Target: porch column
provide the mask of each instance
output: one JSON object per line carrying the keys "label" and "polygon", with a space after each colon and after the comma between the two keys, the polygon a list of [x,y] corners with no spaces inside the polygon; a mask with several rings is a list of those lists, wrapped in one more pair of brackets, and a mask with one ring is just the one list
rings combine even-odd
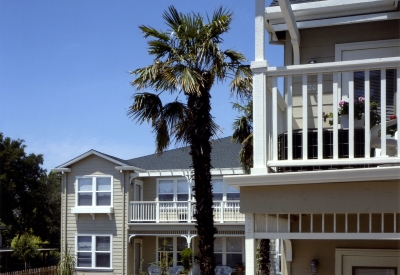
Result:
{"label": "porch column", "polygon": [[254,214],[252,213],[245,213],[245,258],[246,274],[249,275],[255,275],[256,273],[256,243],[254,237]]}
{"label": "porch column", "polygon": [[265,0],[255,0],[255,60],[250,64],[253,71],[253,140],[254,153],[253,157],[254,161],[251,173],[254,174],[267,174],[267,119],[266,115],[267,107],[267,102],[266,79],[263,73],[257,72],[257,68],[261,68],[268,67],[268,63],[265,59],[265,33],[264,24]]}

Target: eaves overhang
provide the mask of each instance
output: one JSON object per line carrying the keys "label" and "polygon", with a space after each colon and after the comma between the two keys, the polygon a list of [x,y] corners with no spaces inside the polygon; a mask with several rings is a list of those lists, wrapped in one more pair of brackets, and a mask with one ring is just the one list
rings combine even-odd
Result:
{"label": "eaves overhang", "polygon": [[319,171],[296,172],[286,173],[274,173],[258,175],[248,175],[228,176],[224,176],[224,181],[229,185],[235,187],[264,186],[284,185],[303,184],[314,184],[348,182],[373,181],[398,180],[400,184],[400,166],[391,166],[387,167],[364,168],[356,169],[331,170]]}

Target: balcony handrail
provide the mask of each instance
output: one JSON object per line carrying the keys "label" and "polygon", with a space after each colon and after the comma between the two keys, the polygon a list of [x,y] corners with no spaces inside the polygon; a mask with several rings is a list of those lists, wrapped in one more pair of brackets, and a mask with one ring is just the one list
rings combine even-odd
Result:
{"label": "balcony handrail", "polygon": [[309,64],[295,65],[284,66],[274,67],[266,67],[262,65],[258,66],[259,63],[252,64],[251,68],[253,72],[259,73],[263,73],[267,76],[274,76],[278,77],[285,76],[290,76],[308,74],[316,74],[320,73],[324,74],[336,72],[341,72],[363,70],[370,70],[379,69],[383,67],[389,68],[393,68],[400,67],[400,57],[390,57],[388,58],[378,58],[358,60],[344,61],[330,62]]}

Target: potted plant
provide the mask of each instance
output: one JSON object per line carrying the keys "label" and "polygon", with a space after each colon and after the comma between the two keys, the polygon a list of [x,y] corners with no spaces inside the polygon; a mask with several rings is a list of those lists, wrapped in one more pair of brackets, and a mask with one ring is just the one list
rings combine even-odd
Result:
{"label": "potted plant", "polygon": [[186,248],[180,252],[181,257],[181,261],[182,265],[184,268],[183,273],[188,275],[193,266],[193,258],[194,254],[192,249],[190,248]]}
{"label": "potted plant", "polygon": [[[364,126],[365,99],[365,98],[361,96],[357,99],[354,99],[354,128],[363,128]],[[345,101],[346,100],[341,100],[338,105],[339,105],[338,112],[339,120],[339,124],[340,122],[342,128],[349,128],[349,102]],[[378,112],[378,104],[372,100],[370,103],[370,127],[371,127],[379,123],[380,119],[380,116]],[[327,114],[323,113],[324,123],[329,118],[334,118],[332,113]],[[329,124],[333,126],[333,121],[329,119]]]}
{"label": "potted plant", "polygon": [[242,262],[238,262],[236,265],[236,269],[239,271],[244,271],[245,267]]}

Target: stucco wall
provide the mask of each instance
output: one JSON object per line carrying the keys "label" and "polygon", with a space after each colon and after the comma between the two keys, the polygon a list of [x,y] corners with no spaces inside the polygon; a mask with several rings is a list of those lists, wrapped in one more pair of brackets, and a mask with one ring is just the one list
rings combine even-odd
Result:
{"label": "stucco wall", "polygon": [[371,182],[326,183],[312,184],[286,185],[246,187],[241,187],[241,212],[246,213],[351,213],[389,213],[400,212],[400,179],[391,181]]}

